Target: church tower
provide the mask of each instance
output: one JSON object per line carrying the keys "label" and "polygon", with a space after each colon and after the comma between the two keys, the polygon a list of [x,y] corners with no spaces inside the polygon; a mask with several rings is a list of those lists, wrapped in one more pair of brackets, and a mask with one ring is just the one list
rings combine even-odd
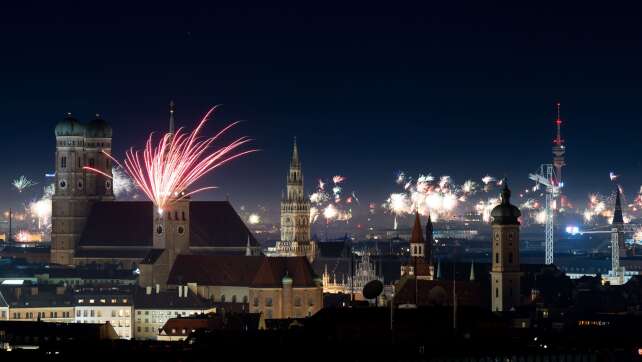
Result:
{"label": "church tower", "polygon": [[520,305],[520,279],[522,274],[520,268],[519,240],[520,224],[518,219],[521,215],[520,210],[509,202],[511,194],[505,179],[501,196],[501,204],[497,206],[491,211],[492,235],[492,264],[491,275],[492,311],[508,311]]}
{"label": "church tower", "polygon": [[304,193],[303,178],[296,139],[294,141],[292,155],[289,172],[287,179],[287,190],[281,201],[281,239],[277,244],[277,253],[282,256],[307,256],[312,263],[316,254],[316,250],[315,243],[310,240],[310,205]]}
{"label": "church tower", "polygon": [[69,114],[55,127],[56,142],[55,165],[56,176],[55,181],[55,192],[52,198],[52,229],[51,264],[72,265],[76,247],[84,228],[87,217],[94,202],[101,200],[113,200],[112,184],[110,178],[84,169],[85,165],[111,176],[111,163],[109,159],[103,152],[110,154],[112,131],[111,127],[99,117],[85,126]]}
{"label": "church tower", "polygon": [[410,250],[410,258],[409,262],[401,267],[401,275],[414,275],[418,279],[432,280],[433,272],[433,267],[430,259],[433,235],[432,237],[432,223],[430,217],[430,215],[426,227],[426,241],[424,238],[419,214],[418,211],[415,215],[415,219],[411,235],[411,239],[409,244]]}

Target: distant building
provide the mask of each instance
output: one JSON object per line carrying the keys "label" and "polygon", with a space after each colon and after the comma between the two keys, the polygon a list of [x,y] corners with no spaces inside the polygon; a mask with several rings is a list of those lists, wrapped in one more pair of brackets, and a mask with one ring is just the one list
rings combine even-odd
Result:
{"label": "distant building", "polygon": [[70,293],[63,287],[46,287],[32,286],[18,286],[2,287],[1,293],[9,308],[7,315],[9,320],[26,321],[67,322],[74,322],[74,305]]}
{"label": "distant building", "polygon": [[159,330],[164,326],[169,319],[173,318],[212,313],[217,311],[212,301],[202,298],[191,292],[186,287],[171,291],[162,291],[148,287],[145,289],[138,289],[135,294],[134,299],[134,339],[156,340],[159,334]]}
{"label": "distant building", "polygon": [[304,192],[303,177],[297,144],[295,139],[293,146],[293,150],[287,182],[287,194],[282,196],[281,205],[281,238],[276,244],[276,254],[279,256],[306,256],[310,262],[313,262],[316,256],[316,243],[310,238],[310,204]]}
{"label": "distant building", "polygon": [[45,323],[41,321],[27,321],[23,322],[11,321],[0,321],[0,351],[9,351],[21,349],[38,349],[43,345],[55,343],[59,345],[65,343],[75,343],[77,348],[82,344],[104,340],[112,340],[118,338],[110,324],[83,324],[61,323]]}
{"label": "distant building", "polygon": [[262,319],[305,317],[313,314],[322,308],[323,290],[322,281],[316,277],[306,257],[227,256],[215,255],[179,255],[167,281],[169,288],[179,288],[187,286],[191,292],[201,297],[222,303],[229,302],[245,306],[253,313],[261,313]]}
{"label": "distant building", "polygon": [[133,337],[132,328],[133,303],[132,296],[129,292],[111,289],[103,290],[97,289],[79,290],[74,296],[75,312],[74,323],[96,323],[101,324],[110,323],[120,338],[125,339],[130,339]]}
{"label": "distant building", "polygon": [[511,194],[505,179],[501,196],[501,203],[491,211],[492,237],[492,262],[491,277],[492,311],[509,311],[520,305],[521,295],[520,281],[522,274],[520,270],[520,256],[519,252],[520,230],[520,224],[518,219],[521,215],[520,210],[509,202]]}
{"label": "distant building", "polygon": [[178,317],[169,319],[162,327],[159,331],[158,340],[163,341],[182,341],[186,339],[191,335],[201,332],[207,332],[224,330],[231,331],[255,331],[259,328],[260,318],[259,314],[253,313],[227,313],[223,314],[216,314],[196,315],[185,317]]}
{"label": "distant building", "polygon": [[426,238],[424,240],[419,213],[416,213],[415,220],[411,235],[410,244],[410,254],[411,256],[409,262],[401,267],[401,276],[413,276],[419,279],[424,279],[429,280],[433,279],[434,271],[432,263],[432,247],[434,243],[432,233],[434,229],[429,215],[426,227]]}

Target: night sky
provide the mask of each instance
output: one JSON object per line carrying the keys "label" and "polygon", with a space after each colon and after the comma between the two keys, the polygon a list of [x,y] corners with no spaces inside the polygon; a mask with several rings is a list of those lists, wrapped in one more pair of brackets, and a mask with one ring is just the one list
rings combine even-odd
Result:
{"label": "night sky", "polygon": [[612,187],[608,171],[616,172],[630,199],[642,183],[638,141],[642,132],[640,99],[642,83],[642,21],[639,9],[617,7],[602,1],[600,8],[581,3],[516,7],[477,1],[469,3],[443,1],[422,7],[374,6],[337,7],[325,2],[297,8],[256,7],[252,8],[214,7],[155,2],[144,5],[101,2],[103,6],[75,4],[4,4],[0,19],[0,100],[3,130],[1,148],[3,171],[0,175],[0,207],[16,206],[40,193],[40,185],[22,196],[11,188],[11,179],[23,174],[43,184],[43,173],[53,170],[54,126],[68,112],[86,122],[98,112],[114,126],[114,154],[121,158],[126,148],[142,146],[149,132],[167,130],[167,102],[176,100],[178,125],[190,127],[211,105],[224,105],[208,127],[210,133],[233,120],[245,120],[231,135],[250,135],[261,152],[237,161],[203,181],[221,187],[198,198],[223,199],[228,194],[236,206],[264,204],[276,208],[285,180],[293,136],[299,140],[308,192],[316,178],[346,175],[346,188],[356,190],[362,200],[382,203],[395,188],[395,172],[449,174],[459,183],[487,175],[508,176],[513,184],[528,186],[527,174],[551,159],[555,101],[562,101],[563,135],[567,142],[566,193],[582,202],[590,191],[608,192]]}

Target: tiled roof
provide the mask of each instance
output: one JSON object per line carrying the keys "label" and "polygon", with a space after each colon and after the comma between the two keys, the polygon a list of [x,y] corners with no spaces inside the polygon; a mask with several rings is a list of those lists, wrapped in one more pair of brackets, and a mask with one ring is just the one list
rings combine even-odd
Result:
{"label": "tiled roof", "polygon": [[254,278],[262,262],[262,256],[218,255],[179,255],[176,260],[170,273],[167,284],[178,285],[194,282],[200,285],[246,286],[249,286]]}
{"label": "tiled roof", "polygon": [[[101,246],[118,247],[134,247],[151,248],[153,244],[153,206],[151,202],[116,201],[118,202],[97,202],[92,208],[79,243],[81,249],[77,255],[81,257],[100,257],[101,253],[85,251],[81,248]],[[241,248],[245,247],[249,235],[251,247],[260,245],[228,201],[190,201],[190,246],[201,247],[234,247]],[[139,255],[135,253],[130,255]]]}
{"label": "tiled roof", "polygon": [[212,301],[206,300],[199,297],[195,294],[191,292],[187,293],[187,297],[179,297],[177,291],[162,291],[158,293],[152,288],[151,294],[147,294],[146,289],[140,288],[136,290],[134,297],[134,304],[137,309],[208,309],[213,306]]}
{"label": "tiled roof", "polygon": [[258,246],[259,244],[232,206],[228,201],[190,201],[190,246],[221,246],[246,247],[248,235],[250,237],[250,246]]}
{"label": "tiled roof", "polygon": [[315,275],[310,265],[305,257],[281,257],[247,256],[199,255],[179,255],[176,260],[168,278],[168,284],[175,285],[183,285],[187,283],[195,283],[202,285],[268,287],[281,287],[283,277],[287,274],[293,281],[293,287],[315,287],[314,279]]}
{"label": "tiled roof", "polygon": [[306,257],[264,257],[263,262],[251,285],[253,287],[282,287],[282,278],[286,275],[293,279],[293,287],[315,287],[314,279],[315,275]]}
{"label": "tiled roof", "polygon": [[151,247],[153,242],[153,204],[150,202],[143,202],[125,201],[111,202],[98,202],[94,204],[87,220],[86,226],[81,236],[80,245],[85,246],[107,245],[112,246],[146,246]]}

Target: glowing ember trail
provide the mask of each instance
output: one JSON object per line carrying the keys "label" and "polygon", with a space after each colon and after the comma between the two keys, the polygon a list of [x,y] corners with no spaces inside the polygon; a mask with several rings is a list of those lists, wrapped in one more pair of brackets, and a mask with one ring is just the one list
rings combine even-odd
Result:
{"label": "glowing ember trail", "polygon": [[24,190],[33,186],[37,184],[37,183],[32,181],[28,179],[23,175],[13,181],[12,184],[20,193]]}
{"label": "glowing ember trail", "polygon": [[[131,149],[126,152],[126,157],[123,163],[119,162],[110,155],[105,154],[123,168],[132,179],[138,188],[152,201],[160,214],[171,203],[202,191],[214,188],[213,186],[203,187],[192,191],[186,192],[188,188],[206,174],[230,161],[258,150],[235,151],[241,146],[251,141],[248,137],[241,137],[224,146],[217,149],[212,149],[214,142],[238,122],[233,123],[225,127],[212,137],[203,139],[199,138],[200,132],[217,107],[213,107],[206,114],[191,133],[184,132],[182,128],[175,133],[166,133],[154,146],[151,134],[142,153]],[[108,177],[109,176],[91,167],[84,168]]]}

